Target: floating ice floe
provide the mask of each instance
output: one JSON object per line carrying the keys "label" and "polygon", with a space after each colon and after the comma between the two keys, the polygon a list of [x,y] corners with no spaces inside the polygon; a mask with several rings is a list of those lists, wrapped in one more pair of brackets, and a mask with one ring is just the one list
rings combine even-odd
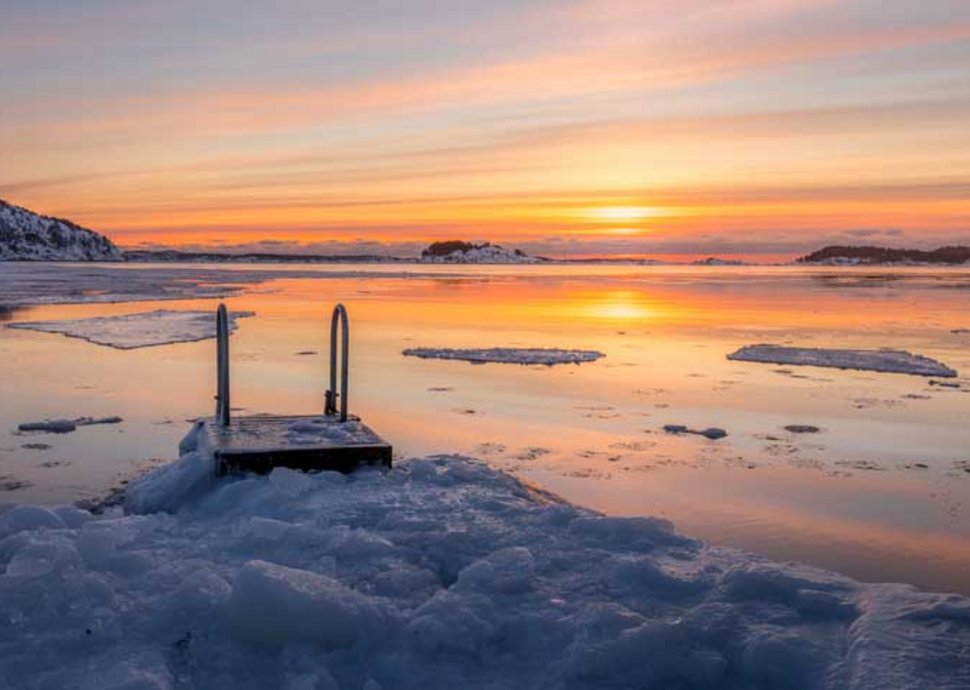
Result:
{"label": "floating ice floe", "polygon": [[403,351],[402,355],[430,359],[461,360],[475,364],[494,363],[510,363],[528,365],[539,365],[576,364],[594,361],[606,356],[599,351],[546,348],[492,348],[470,349],[432,348],[410,348]]}
{"label": "floating ice floe", "polygon": [[787,432],[798,434],[811,434],[818,433],[822,430],[817,426],[804,424],[791,424],[783,427]]}
{"label": "floating ice floe", "polygon": [[265,476],[213,479],[210,451],[200,436],[186,444],[179,473],[159,471],[132,486],[136,494],[167,475],[170,514],[146,512],[154,507],[129,501],[127,516],[116,509],[99,518],[76,508],[0,506],[0,681],[21,688],[368,688],[711,688],[884,689],[921,686],[944,690],[970,687],[970,600],[959,596],[922,593],[907,585],[865,585],[834,573],[709,546],[679,534],[663,519],[608,517],[554,500],[483,464],[453,456],[406,461],[391,471],[305,474],[280,468]]}
{"label": "floating ice floe", "polygon": [[104,425],[117,424],[123,422],[123,418],[116,416],[111,416],[102,418],[82,417],[71,419],[62,419],[23,423],[18,425],[18,431],[25,432],[64,433],[70,433],[75,431],[78,426]]}
{"label": "floating ice floe", "polygon": [[864,350],[791,347],[767,344],[745,346],[726,356],[731,360],[792,365],[803,365],[843,369],[865,370],[888,373],[900,373],[924,376],[946,377],[954,377],[958,375],[956,371],[937,361],[927,357],[900,350]]}
{"label": "floating ice floe", "polygon": [[[216,321],[212,311],[180,311],[163,309],[156,311],[108,317],[95,317],[83,319],[12,323],[7,327],[62,334],[68,337],[79,338],[96,344],[124,350],[209,339],[216,337]],[[253,316],[255,312],[245,311],[229,313],[229,329],[234,332],[238,327],[236,319]]]}
{"label": "floating ice floe", "polygon": [[718,440],[727,436],[728,434],[724,429],[713,427],[702,429],[694,429],[690,428],[685,425],[673,424],[668,424],[663,427],[665,432],[675,434],[690,434],[703,436],[711,440]]}

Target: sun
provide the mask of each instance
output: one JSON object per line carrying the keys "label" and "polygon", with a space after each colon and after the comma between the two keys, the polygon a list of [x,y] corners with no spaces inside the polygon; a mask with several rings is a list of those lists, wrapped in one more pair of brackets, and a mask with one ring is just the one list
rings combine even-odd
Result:
{"label": "sun", "polygon": [[654,217],[659,215],[657,209],[645,206],[609,206],[592,208],[587,211],[587,216],[593,220],[608,222],[634,222]]}

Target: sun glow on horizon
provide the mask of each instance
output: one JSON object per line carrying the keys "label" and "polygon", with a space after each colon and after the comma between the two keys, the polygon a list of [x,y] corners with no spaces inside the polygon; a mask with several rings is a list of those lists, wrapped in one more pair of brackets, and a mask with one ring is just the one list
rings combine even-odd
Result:
{"label": "sun glow on horizon", "polygon": [[629,223],[658,217],[666,215],[663,210],[658,208],[645,206],[608,206],[588,209],[585,216],[591,220],[608,222],[613,223],[620,222]]}

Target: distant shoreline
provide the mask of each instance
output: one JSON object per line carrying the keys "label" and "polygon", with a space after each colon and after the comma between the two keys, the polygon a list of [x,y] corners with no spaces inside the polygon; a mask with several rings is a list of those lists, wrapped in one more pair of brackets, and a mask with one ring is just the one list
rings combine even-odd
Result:
{"label": "distant shoreline", "polygon": [[806,261],[799,259],[783,262],[736,262],[710,263],[704,260],[690,261],[669,261],[657,259],[618,259],[604,258],[582,259],[548,259],[540,262],[519,264],[496,262],[452,263],[427,261],[417,257],[377,257],[310,255],[270,255],[255,257],[251,255],[190,254],[174,258],[170,256],[126,258],[119,260],[0,258],[0,264],[7,263],[31,264],[36,263],[81,264],[102,263],[115,265],[142,264],[202,265],[211,264],[267,266],[304,265],[341,265],[364,266],[389,265],[429,267],[434,266],[516,266],[527,268],[546,266],[611,266],[733,268],[858,268],[932,268],[953,269],[970,268],[970,263],[903,261],[871,262],[853,261]]}

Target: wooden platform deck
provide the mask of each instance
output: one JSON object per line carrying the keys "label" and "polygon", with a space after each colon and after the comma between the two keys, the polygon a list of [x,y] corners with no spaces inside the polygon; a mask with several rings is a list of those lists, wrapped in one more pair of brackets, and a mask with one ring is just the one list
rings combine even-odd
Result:
{"label": "wooden platform deck", "polygon": [[345,422],[341,422],[338,415],[314,415],[310,416],[264,416],[234,417],[228,426],[207,423],[209,439],[215,451],[218,474],[223,475],[236,472],[269,473],[275,466],[307,471],[329,470],[348,473],[363,465],[392,466],[392,447],[356,417],[350,415]]}

